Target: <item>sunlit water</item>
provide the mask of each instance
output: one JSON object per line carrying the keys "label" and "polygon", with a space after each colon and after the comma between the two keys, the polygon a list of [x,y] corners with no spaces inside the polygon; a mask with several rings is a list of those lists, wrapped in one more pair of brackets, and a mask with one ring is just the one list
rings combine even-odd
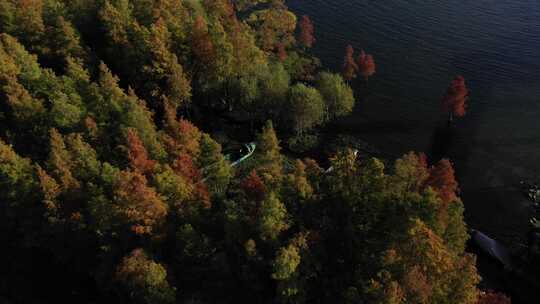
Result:
{"label": "sunlit water", "polygon": [[[374,55],[377,63],[377,73],[370,81],[368,87],[369,97],[360,104],[353,115],[341,122],[342,129],[397,155],[413,150],[430,152],[433,133],[438,126],[444,125],[444,117],[440,109],[440,100],[452,78],[458,74],[466,77],[471,93],[469,114],[456,122],[456,130],[448,149],[448,155],[455,161],[466,204],[469,224],[514,245],[521,242],[531,208],[512,187],[522,179],[531,178],[540,173],[540,2],[533,0],[502,1],[498,0],[406,0],[288,0],[288,6],[299,15],[308,14],[315,24],[317,41],[314,51],[323,61],[325,68],[340,71],[346,45],[351,44],[358,50],[362,48]],[[360,87],[362,83],[356,82],[353,86]]]}

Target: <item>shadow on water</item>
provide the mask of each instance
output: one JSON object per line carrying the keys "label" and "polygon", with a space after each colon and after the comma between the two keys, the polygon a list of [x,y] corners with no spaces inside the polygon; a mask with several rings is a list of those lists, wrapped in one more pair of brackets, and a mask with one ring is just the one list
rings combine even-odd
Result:
{"label": "shadow on water", "polygon": [[430,143],[430,148],[428,154],[429,159],[433,162],[436,162],[441,159],[450,157],[449,153],[450,149],[453,145],[456,131],[455,126],[451,123],[442,123],[436,127],[431,138]]}
{"label": "shadow on water", "polygon": [[[518,253],[526,242],[525,237],[528,228],[527,221],[530,211],[530,207],[517,186],[507,180],[499,181],[491,181],[489,177],[491,169],[490,165],[497,162],[496,156],[491,154],[483,155],[479,151],[489,151],[494,148],[481,143],[476,140],[479,130],[487,120],[487,103],[476,104],[472,99],[470,112],[467,117],[458,120],[451,124],[440,122],[435,129],[431,138],[429,156],[433,162],[443,158],[452,160],[461,189],[460,195],[466,208],[464,216],[469,227],[482,231],[500,242],[514,253]],[[477,257],[477,267],[482,279],[480,286],[485,289],[490,289],[503,292],[511,296],[514,304],[529,303],[534,303],[536,291],[535,286],[526,280],[524,275],[501,268],[488,256],[473,250]],[[497,134],[492,134],[493,140],[497,141]],[[468,251],[472,252],[469,246]]]}

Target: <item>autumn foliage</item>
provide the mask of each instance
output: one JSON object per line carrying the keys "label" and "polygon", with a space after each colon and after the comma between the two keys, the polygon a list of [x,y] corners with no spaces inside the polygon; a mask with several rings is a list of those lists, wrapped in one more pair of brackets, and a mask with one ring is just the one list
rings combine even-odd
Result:
{"label": "autumn foliage", "polygon": [[449,160],[443,159],[430,169],[429,173],[429,177],[426,182],[426,184],[434,189],[438,193],[440,197],[443,201],[448,203],[456,200],[459,191],[458,184],[455,178],[455,172],[452,165]]}
{"label": "autumn foliage", "polygon": [[186,153],[181,153],[178,157],[174,162],[172,166],[173,170],[178,174],[189,180],[194,186],[195,190],[194,195],[196,201],[201,203],[204,208],[210,208],[211,204],[210,199],[210,195],[208,189],[206,185],[202,179],[202,175],[200,169],[196,165],[193,159],[190,155]]}
{"label": "autumn foliage", "polygon": [[248,198],[257,201],[261,201],[264,197],[267,191],[266,187],[262,179],[260,178],[254,169],[242,182],[241,187],[246,194]]}
{"label": "autumn foliage", "polygon": [[214,46],[210,37],[208,30],[208,26],[205,20],[202,16],[197,16],[193,25],[192,40],[192,50],[195,55],[202,63],[206,64],[210,64],[214,59],[215,55],[215,51]]}
{"label": "autumn foliage", "polygon": [[[448,159],[429,165],[425,156],[410,152],[387,169],[388,162],[350,151],[339,152],[328,162],[295,159],[290,147],[316,144],[319,126],[351,113],[355,105],[354,92],[348,82],[358,75],[367,79],[376,72],[373,57],[361,51],[359,59],[349,44],[344,57],[343,76],[325,70],[309,49],[315,42],[313,25],[309,17],[298,18],[281,0],[115,0],[101,1],[33,0],[0,0],[0,235],[3,257],[0,261],[0,303],[133,303],[137,304],[212,303],[308,303],[442,303],[469,304],[476,303],[478,278],[473,257],[464,251],[467,234],[455,173]],[[449,112],[460,114],[467,94],[463,79],[456,79],[444,100]],[[237,155],[226,147],[253,141],[255,152],[232,165]],[[489,294],[481,296],[480,304],[490,301],[506,298]]]}
{"label": "autumn foliage", "polygon": [[154,169],[156,162],[148,158],[148,154],[144,145],[138,136],[134,129],[128,129],[127,135],[128,147],[128,160],[129,158],[131,168],[136,171],[143,173],[150,173]]}
{"label": "autumn foliage", "polygon": [[309,17],[310,16],[304,15],[301,20],[300,23],[300,35],[299,40],[302,45],[307,48],[308,48],[312,47],[315,41],[314,34],[314,27]]}
{"label": "autumn foliage", "polygon": [[277,50],[277,56],[280,61],[283,62],[287,59],[287,52],[284,44],[283,43],[279,43],[276,48]]}
{"label": "autumn foliage", "polygon": [[372,55],[370,54],[366,54],[364,50],[362,50],[361,53],[358,58],[358,67],[360,75],[361,75],[365,78],[366,82],[370,76],[371,77],[376,71],[376,67],[374,59]]}
{"label": "autumn foliage", "polygon": [[354,59],[354,49],[351,45],[347,45],[342,74],[344,79],[349,81],[356,77],[356,73],[358,73],[367,81],[369,77],[375,74],[376,70],[376,65],[373,56],[370,54],[366,54],[364,50],[362,50],[357,60]]}
{"label": "autumn foliage", "polygon": [[118,206],[118,211],[130,226],[130,229],[138,235],[152,234],[160,224],[162,224],[167,214],[167,207],[158,195],[154,189],[148,186],[146,177],[137,172],[126,171],[121,173],[115,186],[115,196]]}
{"label": "autumn foliage", "polygon": [[354,49],[351,45],[347,45],[346,49],[342,74],[344,79],[348,81],[352,80],[355,76],[358,69],[358,65],[356,63],[354,59]]}
{"label": "autumn foliage", "polygon": [[177,157],[183,153],[186,153],[195,158],[200,152],[200,146],[201,132],[197,127],[190,122],[184,119],[177,119],[175,111],[173,108],[169,108],[165,117],[165,133],[162,135],[165,146],[171,156]]}
{"label": "autumn foliage", "polygon": [[467,108],[467,103],[469,96],[469,92],[466,86],[464,76],[457,76],[451,83],[448,89],[446,94],[443,98],[442,102],[443,108],[450,116],[450,122],[454,116],[458,117],[462,117],[466,114]]}
{"label": "autumn foliage", "polygon": [[130,302],[135,303],[174,303],[175,297],[175,289],[170,287],[167,281],[167,271],[163,266],[150,258],[143,249],[139,248],[134,250],[128,255],[124,257],[116,268],[115,276],[115,280],[128,297]]}
{"label": "autumn foliage", "polygon": [[503,294],[502,293],[498,293],[491,291],[487,291],[489,292],[482,292],[476,304],[511,304],[511,299]]}

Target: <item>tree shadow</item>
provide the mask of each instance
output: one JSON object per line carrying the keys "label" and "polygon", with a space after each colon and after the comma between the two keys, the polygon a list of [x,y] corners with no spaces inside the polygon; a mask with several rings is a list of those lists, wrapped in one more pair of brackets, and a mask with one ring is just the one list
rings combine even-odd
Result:
{"label": "tree shadow", "polygon": [[430,142],[430,146],[428,156],[434,163],[444,158],[450,158],[451,150],[455,141],[456,133],[456,128],[453,123],[446,122],[438,125],[435,129],[431,137]]}

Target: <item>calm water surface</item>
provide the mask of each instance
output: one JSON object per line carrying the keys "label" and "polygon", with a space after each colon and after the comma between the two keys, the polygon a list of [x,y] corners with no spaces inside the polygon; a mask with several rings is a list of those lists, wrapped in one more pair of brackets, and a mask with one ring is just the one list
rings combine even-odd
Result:
{"label": "calm water surface", "polygon": [[470,225],[514,245],[522,241],[527,219],[531,214],[531,206],[512,188],[519,180],[540,175],[540,3],[536,0],[516,0],[512,1],[490,0],[465,1],[461,0],[330,0],[288,0],[289,7],[299,15],[308,14],[315,24],[317,41],[314,51],[323,61],[325,68],[340,71],[346,45],[351,44],[358,50],[362,48],[374,55],[377,63],[377,73],[369,82],[369,96],[359,104],[353,115],[340,123],[343,130],[377,145],[382,149],[398,155],[411,150],[430,152],[434,131],[445,122],[440,110],[440,100],[452,78],[459,74],[466,78],[471,91],[470,112],[468,116],[458,121],[446,152],[455,161],[467,210],[467,219]]}

